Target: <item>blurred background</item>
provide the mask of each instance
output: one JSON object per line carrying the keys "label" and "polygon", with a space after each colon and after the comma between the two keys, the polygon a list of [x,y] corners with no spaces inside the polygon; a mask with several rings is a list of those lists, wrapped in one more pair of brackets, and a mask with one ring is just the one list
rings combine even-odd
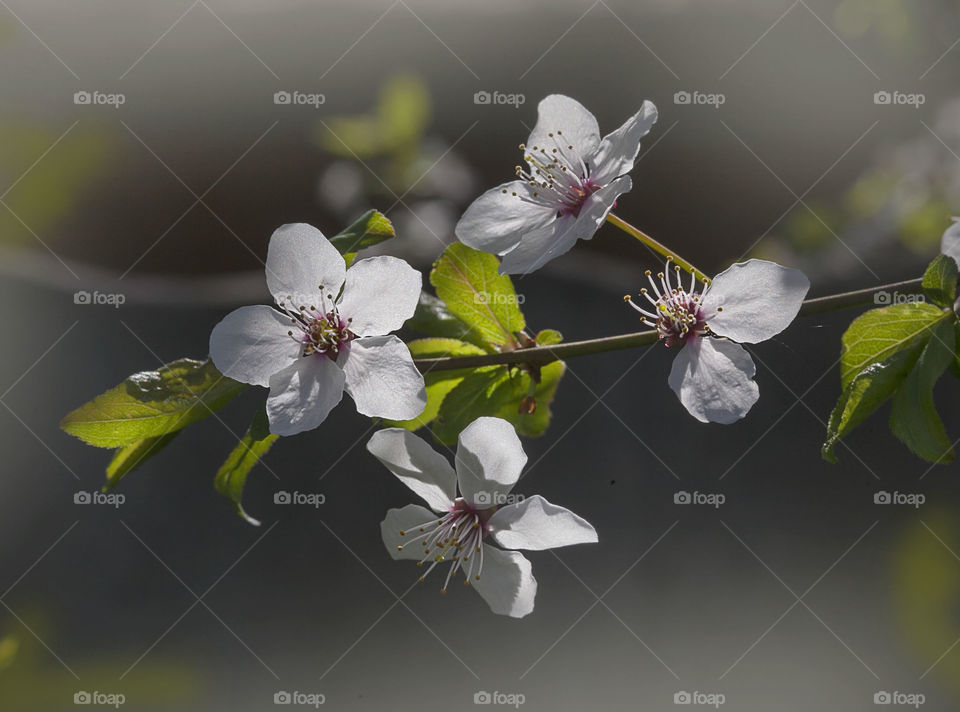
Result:
{"label": "blurred background", "polygon": [[[547,436],[524,442],[532,465],[517,489],[568,506],[597,525],[601,544],[530,555],[540,586],[535,613],[520,622],[498,617],[470,590],[440,597],[436,580],[415,586],[416,568],[388,558],[378,533],[385,510],[410,502],[410,494],[364,452],[371,425],[344,405],[317,431],[278,443],[249,479],[246,506],[264,525],[250,528],[213,489],[213,475],[264,394],[247,393],[123,481],[121,507],[74,504],[74,493],[99,489],[109,453],[92,449],[57,429],[63,414],[131,374],[182,356],[204,357],[210,328],[234,306],[268,300],[261,270],[269,235],[281,223],[307,221],[332,234],[370,206],[388,213],[400,236],[383,248],[429,270],[465,206],[483,190],[510,178],[542,96],[558,91],[584,102],[608,133],[650,98],[660,110],[617,212],[713,274],[743,255],[770,258],[807,271],[816,295],[915,277],[932,257],[960,198],[960,3],[946,0],[649,1],[227,0],[159,2],[0,0],[0,314],[6,327],[0,376],[3,465],[0,505],[0,708],[61,711],[90,698],[134,710],[268,710],[281,692],[321,695],[330,709],[473,709],[484,693],[527,709],[669,710],[685,699],[740,710],[872,709],[877,702],[954,711],[960,698],[960,526],[956,465],[928,467],[892,438],[879,415],[839,449],[839,466],[819,459],[825,420],[839,391],[838,340],[854,312],[802,319],[775,340],[753,348],[762,398],[746,420],[732,426],[705,426],[687,416],[666,383],[672,353],[659,348],[581,358],[568,364]],[[638,243],[607,226],[591,241],[517,284],[531,328],[559,328],[569,340],[639,330],[640,324],[619,299],[655,261]],[[947,377],[937,392],[948,433],[960,434],[957,382]],[[274,505],[277,490],[325,494],[321,508]],[[720,507],[674,504],[680,491],[724,494]],[[880,491],[923,494],[918,507],[874,504]],[[124,295],[122,306],[74,303],[78,290]]]}

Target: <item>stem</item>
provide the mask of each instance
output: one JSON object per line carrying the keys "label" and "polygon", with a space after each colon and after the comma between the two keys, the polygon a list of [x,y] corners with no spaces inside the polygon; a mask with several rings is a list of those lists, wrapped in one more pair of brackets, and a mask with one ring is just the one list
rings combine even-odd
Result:
{"label": "stem", "polygon": [[[548,346],[533,347],[509,352],[459,357],[444,357],[414,360],[420,372],[437,371],[488,366],[525,363],[541,366],[561,359],[649,345],[658,342],[658,332],[654,330],[637,332]],[[882,292],[918,293],[921,288],[921,279],[913,279],[874,287],[805,300],[800,308],[798,316],[816,315],[835,310],[875,304],[875,295]]]}
{"label": "stem", "polygon": [[710,279],[707,275],[689,262],[680,257],[664,245],[639,229],[610,212],[605,220],[630,235],[634,237],[665,258],[671,258],[673,262],[688,273],[693,275],[702,282],[709,283]]}

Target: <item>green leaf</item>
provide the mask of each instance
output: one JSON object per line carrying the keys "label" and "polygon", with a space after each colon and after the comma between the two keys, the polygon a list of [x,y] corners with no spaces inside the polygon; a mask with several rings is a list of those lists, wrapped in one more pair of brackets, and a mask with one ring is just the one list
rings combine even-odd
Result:
{"label": "green leaf", "polygon": [[881,362],[897,352],[929,339],[931,331],[944,316],[944,311],[931,304],[913,302],[870,310],[853,321],[842,337],[841,360],[841,385],[845,390],[856,375],[872,364]]}
{"label": "green leaf", "polygon": [[507,367],[497,367],[472,372],[464,377],[445,397],[433,422],[432,429],[434,436],[439,442],[450,445],[456,443],[460,432],[478,417],[495,415],[514,395],[511,389],[497,388],[501,383],[510,378]]}
{"label": "green leaf", "polygon": [[395,237],[395,232],[391,221],[383,214],[375,210],[369,210],[342,231],[329,239],[331,243],[345,258],[349,266],[357,252]]}
{"label": "green leaf", "polygon": [[519,434],[528,437],[536,437],[545,433],[549,425],[552,415],[550,407],[560,381],[566,370],[565,365],[561,360],[542,366],[540,376],[541,380],[534,390],[536,409],[531,413],[520,407],[524,399],[528,395],[531,376],[527,373],[521,373],[514,376],[512,382],[508,380],[513,390],[510,402],[501,408],[495,415],[511,422]]}
{"label": "green leaf", "polygon": [[924,293],[929,300],[942,307],[952,308],[954,303],[957,284],[958,270],[956,261],[951,257],[944,255],[939,255],[928,267],[922,279],[922,285]]}
{"label": "green leaf", "polygon": [[954,456],[952,444],[945,431],[933,401],[933,388],[937,381],[955,358],[955,326],[952,320],[943,320],[938,325],[916,363],[894,396],[890,424],[892,432],[916,454],[929,462],[942,463],[952,461]]}
{"label": "green leaf", "polygon": [[[387,427],[400,427],[413,431],[429,424],[437,415],[444,399],[449,392],[455,388],[472,369],[429,371],[424,374],[427,402],[424,411],[414,419],[405,421],[383,421]],[[407,345],[415,359],[454,356],[481,355],[487,352],[477,346],[456,339],[446,338],[429,338],[410,341]],[[498,367],[486,367],[491,370]]]}
{"label": "green leaf", "polygon": [[210,360],[178,359],[154,371],[140,372],[129,377],[124,382],[68,414],[60,424],[62,429],[91,445],[112,448],[124,448],[138,443],[143,440],[171,433],[204,419],[240,393],[246,386],[222,375]]}
{"label": "green leaf", "polygon": [[563,338],[562,334],[558,331],[553,329],[544,329],[537,333],[535,339],[538,346],[545,346],[558,344],[562,342]]}
{"label": "green leaf", "polygon": [[106,469],[106,483],[103,489],[105,492],[113,489],[120,480],[164,448],[180,431],[175,431],[162,435],[146,438],[130,445],[116,450],[112,459]]}
{"label": "green leaf", "polygon": [[523,330],[525,326],[524,316],[519,308],[517,297],[509,277],[498,273],[499,261],[495,256],[475,250],[461,243],[454,243],[447,247],[435,264],[429,279],[449,311],[455,316],[478,331],[488,343],[498,347],[516,346],[515,333]]}
{"label": "green leaf", "polygon": [[827,438],[822,447],[822,456],[830,462],[837,462],[834,450],[840,439],[844,437],[892,396],[914,366],[923,348],[923,343],[918,343],[913,346],[895,353],[883,362],[872,364],[855,376],[840,397],[830,416],[827,428]]}
{"label": "green leaf", "polygon": [[246,434],[230,454],[216,474],[215,487],[218,492],[230,499],[239,515],[247,522],[258,527],[261,523],[247,514],[242,505],[242,496],[247,477],[251,470],[270,449],[279,436],[269,432],[269,424],[265,408],[261,407],[257,412]]}
{"label": "green leaf", "polygon": [[[540,368],[540,382],[531,390],[531,374],[521,368],[495,367],[468,374],[453,388],[447,393],[432,426],[434,437],[442,443],[451,444],[456,442],[460,432],[475,419],[482,416],[495,416],[507,420],[513,424],[520,435],[531,437],[542,435],[549,425],[551,415],[550,406],[565,370],[565,363],[557,361]],[[528,405],[532,394],[536,408],[529,413]]]}
{"label": "green leaf", "polygon": [[468,342],[475,345],[488,352],[495,352],[494,348],[488,344],[480,333],[452,314],[441,300],[422,291],[415,313],[413,317],[406,322],[406,326],[414,330],[432,337],[450,338]]}

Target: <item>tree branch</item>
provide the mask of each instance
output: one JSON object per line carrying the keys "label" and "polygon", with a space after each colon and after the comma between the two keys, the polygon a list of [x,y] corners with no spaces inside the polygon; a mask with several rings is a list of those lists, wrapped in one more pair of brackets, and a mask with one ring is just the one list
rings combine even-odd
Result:
{"label": "tree branch", "polygon": [[[562,359],[654,344],[659,340],[656,330],[638,332],[604,337],[549,346],[532,347],[508,352],[472,356],[431,358],[414,360],[417,368],[423,372],[523,363],[541,366]],[[921,279],[913,279],[879,286],[805,300],[799,312],[800,316],[814,315],[836,310],[877,304],[876,295],[883,293],[915,294],[921,290]]]}

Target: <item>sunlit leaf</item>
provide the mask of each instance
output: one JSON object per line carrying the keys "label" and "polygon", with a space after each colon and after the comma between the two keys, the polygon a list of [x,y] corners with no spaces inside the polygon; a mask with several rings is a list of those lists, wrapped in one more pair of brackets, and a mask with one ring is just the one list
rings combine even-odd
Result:
{"label": "sunlit leaf", "polygon": [[951,308],[954,304],[958,273],[957,263],[953,258],[945,255],[939,255],[928,267],[922,279],[922,287],[927,298],[934,303],[942,307]]}
{"label": "sunlit leaf", "polygon": [[209,360],[201,361],[183,358],[165,365],[156,371],[141,372],[131,376],[122,383],[70,413],[61,422],[61,428],[91,445],[101,447],[120,448],[136,444],[145,439],[172,433],[207,417],[240,393],[246,386],[223,376]]}
{"label": "sunlit leaf", "polygon": [[395,232],[391,221],[384,215],[376,210],[369,210],[342,231],[328,240],[343,255],[349,265],[359,251],[395,237]]}
{"label": "sunlit leaf", "polygon": [[895,353],[908,348],[919,342],[925,342],[930,336],[930,332],[945,315],[941,309],[931,304],[912,302],[870,310],[853,321],[842,337],[841,362],[841,382],[844,390],[856,375],[872,364],[882,362]]}
{"label": "sunlit leaf", "polygon": [[563,339],[562,335],[559,331],[552,329],[545,329],[540,331],[536,335],[535,340],[538,346],[544,346],[555,345],[561,343]]}
{"label": "sunlit leaf", "polygon": [[406,322],[406,326],[418,332],[433,337],[449,338],[468,342],[488,352],[492,352],[496,350],[493,346],[487,343],[479,332],[451,313],[440,299],[422,291],[414,316]]}
{"label": "sunlit leaf", "polygon": [[265,408],[259,408],[246,433],[216,473],[215,487],[218,492],[230,499],[239,515],[248,523],[257,527],[261,522],[247,514],[242,505],[242,497],[247,477],[252,469],[270,449],[279,436],[270,433],[268,420]]}
{"label": "sunlit leaf", "polygon": [[125,476],[163,449],[179,432],[179,430],[167,434],[146,438],[130,445],[116,450],[114,455],[106,470],[106,483],[103,491],[111,490]]}
{"label": "sunlit leaf", "polygon": [[517,298],[510,277],[498,273],[499,262],[495,256],[475,250],[461,243],[454,243],[447,247],[431,271],[430,280],[449,311],[461,320],[478,331],[486,341],[497,347],[515,346],[515,333],[525,329],[525,319],[517,303]]}

